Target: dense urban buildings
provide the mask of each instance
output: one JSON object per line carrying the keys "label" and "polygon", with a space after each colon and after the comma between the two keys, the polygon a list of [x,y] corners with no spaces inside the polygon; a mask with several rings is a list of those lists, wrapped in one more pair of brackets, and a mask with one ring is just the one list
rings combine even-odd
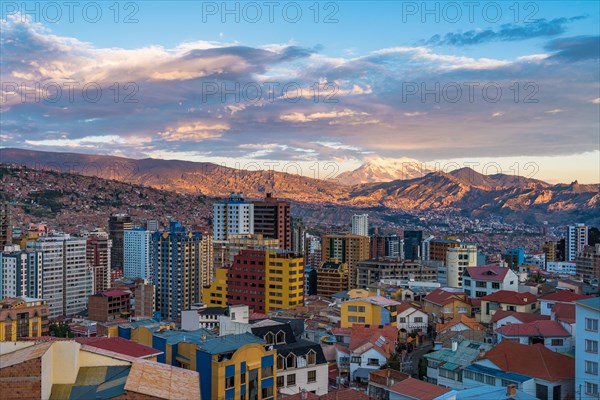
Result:
{"label": "dense urban buildings", "polygon": [[4,246],[12,243],[12,235],[11,214],[10,205],[6,202],[0,202],[0,251],[4,251]]}
{"label": "dense urban buildings", "polygon": [[588,244],[588,227],[584,224],[578,223],[574,225],[569,225],[567,228],[567,233],[565,245],[565,249],[566,257],[565,261],[574,261],[577,256],[579,252],[583,251]]}
{"label": "dense urban buildings", "polygon": [[279,239],[279,248],[286,250],[291,250],[292,246],[292,225],[289,202],[279,200],[271,195],[273,193],[267,193],[265,198],[261,201],[254,201],[254,234],[261,234],[264,238]]}
{"label": "dense urban buildings", "polygon": [[0,299],[7,297],[19,297],[23,296],[34,297],[41,297],[43,280],[42,275],[43,269],[41,252],[32,250],[21,250],[20,245],[6,245],[3,252],[0,255]]}
{"label": "dense urban buildings", "polygon": [[4,297],[0,302],[0,342],[7,341],[16,341],[23,338],[31,338],[48,336],[48,307],[45,301],[41,299],[24,297]]}
{"label": "dense urban buildings", "polygon": [[153,255],[154,283],[156,287],[156,307],[162,318],[174,320],[178,318],[181,311],[187,309],[200,300],[200,251],[201,233],[188,231],[178,222],[171,222],[168,231],[153,233]]}
{"label": "dense urban buildings", "polygon": [[355,235],[369,236],[369,229],[368,214],[355,214],[352,216],[351,233]]}
{"label": "dense urban buildings", "polygon": [[123,273],[126,278],[141,278],[147,280],[152,281],[151,248],[151,238],[152,232],[142,228],[134,228],[124,231],[124,243],[123,248],[124,254]]}
{"label": "dense urban buildings", "polygon": [[423,241],[423,232],[421,231],[406,230],[403,237],[404,239],[404,251],[406,260],[419,260],[421,257],[421,244]]}
{"label": "dense urban buildings", "polygon": [[130,314],[131,304],[131,293],[122,290],[112,289],[103,292],[97,293],[89,297],[88,312],[88,318],[93,321],[105,322],[120,318],[127,318]]}
{"label": "dense urban buildings", "polygon": [[133,228],[131,216],[121,213],[117,213],[110,216],[108,223],[108,234],[112,242],[111,255],[111,269],[123,269],[124,257],[124,231]]}
{"label": "dense urban buildings", "polygon": [[575,259],[576,269],[576,274],[585,281],[591,281],[595,279],[597,284],[600,279],[600,244],[596,244],[595,246],[585,246],[577,256]]}
{"label": "dense urban buildings", "polygon": [[246,201],[241,193],[232,193],[227,201],[214,204],[213,223],[213,235],[215,241],[228,240],[231,235],[250,234],[254,234],[254,204]]}
{"label": "dense urban buildings", "polygon": [[86,258],[87,264],[93,278],[93,293],[99,293],[111,287],[111,263],[112,241],[104,231],[93,231],[87,239],[86,252]]}
{"label": "dense urban buildings", "polygon": [[369,258],[369,237],[365,236],[350,234],[344,235],[326,235],[322,237],[321,248],[322,262],[338,262],[347,264],[349,271],[349,288],[355,288],[357,284],[357,280],[355,268],[357,267],[359,261],[365,260]]}
{"label": "dense urban buildings", "polygon": [[391,259],[381,259],[377,260],[364,260],[359,262],[356,268],[357,281],[357,288],[365,288],[372,284],[376,284],[383,279],[400,279],[422,281],[437,281],[437,268],[428,266],[420,262],[395,260]]}

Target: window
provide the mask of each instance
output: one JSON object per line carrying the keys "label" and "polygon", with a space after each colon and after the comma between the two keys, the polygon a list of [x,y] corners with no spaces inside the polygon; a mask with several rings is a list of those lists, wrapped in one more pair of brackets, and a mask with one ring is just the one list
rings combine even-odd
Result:
{"label": "window", "polygon": [[585,351],[591,353],[598,353],[598,341],[597,341],[586,339],[585,342]]}
{"label": "window", "polygon": [[307,383],[311,383],[316,382],[316,370],[311,370],[313,371],[308,371]]}
{"label": "window", "polygon": [[592,331],[597,332],[598,330],[598,319],[595,319],[585,318],[585,329],[589,331]]}
{"label": "window", "polygon": [[277,370],[283,370],[284,368],[285,361],[283,356],[281,354],[277,356]]}
{"label": "window", "polygon": [[269,386],[269,387],[262,388],[262,398],[265,399],[273,396],[273,386]]}
{"label": "window", "polygon": [[286,362],[286,368],[296,368],[296,358],[294,354],[290,353],[287,357]]}
{"label": "window", "polygon": [[268,332],[265,336],[264,338],[266,342],[266,343],[270,345],[275,344],[274,341],[274,337],[275,337],[273,333],[272,332]]}
{"label": "window", "polygon": [[296,384],[296,375],[294,374],[289,374],[287,377],[287,386],[295,386]]}
{"label": "window", "polygon": [[444,313],[452,313],[452,309],[450,308],[444,308]]}
{"label": "window", "polygon": [[307,354],[307,364],[310,365],[315,365],[316,363],[316,353],[314,350],[310,350]]}
{"label": "window", "polygon": [[358,312],[364,313],[365,311],[365,307],[363,306],[358,306]]}
{"label": "window", "polygon": [[471,281],[468,279],[464,279],[463,284],[463,286],[469,286],[471,285]]}
{"label": "window", "polygon": [[475,296],[475,297],[479,298],[477,297],[483,297],[487,295],[487,292],[481,291],[476,291]]}
{"label": "window", "polygon": [[348,306],[348,312],[357,312],[357,306]]}
{"label": "window", "polygon": [[467,308],[465,307],[459,307],[458,310],[459,313],[467,313]]}
{"label": "window", "polygon": [[500,289],[500,283],[498,282],[492,282],[492,289]]}
{"label": "window", "polygon": [[589,361],[586,360],[585,363],[585,373],[586,373],[594,375],[598,375],[598,364],[597,362]]}
{"label": "window", "polygon": [[356,363],[360,364],[361,362],[361,357],[353,356],[351,358],[351,363]]}
{"label": "window", "polygon": [[232,376],[225,379],[225,387],[226,389],[233,388],[235,385],[235,376]]}
{"label": "window", "polygon": [[531,310],[535,310],[536,308],[536,303],[532,303],[531,306]]}
{"label": "window", "polygon": [[379,364],[379,360],[375,358],[369,358],[367,364],[367,365],[372,366],[378,366]]}
{"label": "window", "polygon": [[495,377],[486,375],[485,377],[485,381],[486,385],[495,386]]}
{"label": "window", "polygon": [[262,378],[268,378],[273,376],[273,367],[272,365],[267,367],[262,368]]}
{"label": "window", "polygon": [[414,320],[415,323],[421,323],[423,322],[423,318],[421,317],[415,317]]}
{"label": "window", "polygon": [[536,393],[535,395],[538,399],[543,400],[547,400],[548,398],[548,387],[544,385],[538,384],[536,384]]}
{"label": "window", "polygon": [[280,330],[277,334],[276,338],[277,340],[277,344],[281,344],[285,343],[285,332],[281,331]]}
{"label": "window", "polygon": [[399,317],[399,323],[406,323],[406,318],[404,317]]}
{"label": "window", "polygon": [[464,370],[464,378],[467,379],[471,379],[472,381],[473,377],[473,372],[469,370]]}
{"label": "window", "polygon": [[483,281],[477,281],[476,283],[476,287],[481,288],[486,288],[487,286],[487,282]]}
{"label": "window", "polygon": [[241,373],[240,377],[241,382],[240,382],[242,385],[246,383],[246,373]]}
{"label": "window", "polygon": [[277,379],[277,387],[280,388],[284,386],[285,384],[285,376],[278,376]]}
{"label": "window", "polygon": [[596,383],[589,382],[585,382],[585,391],[586,395],[596,396],[598,393],[598,384]]}
{"label": "window", "polygon": [[551,342],[551,346],[563,346],[564,339],[552,339]]}

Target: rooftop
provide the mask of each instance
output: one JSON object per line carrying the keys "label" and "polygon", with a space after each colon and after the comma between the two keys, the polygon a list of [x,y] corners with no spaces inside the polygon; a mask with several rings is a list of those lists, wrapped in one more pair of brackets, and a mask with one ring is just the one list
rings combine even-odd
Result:
{"label": "rooftop", "polygon": [[162,352],[147,346],[119,337],[82,337],[78,338],[75,338],[75,341],[89,346],[107,350],[133,357],[140,358],[145,358],[161,354]]}
{"label": "rooftop", "polygon": [[221,336],[207,340],[202,343],[197,345],[200,351],[212,354],[219,354],[233,352],[244,345],[251,344],[258,344],[265,345],[266,343],[264,340],[257,337],[250,333],[245,333],[239,334]]}
{"label": "rooftop", "polygon": [[565,330],[559,322],[552,320],[537,320],[529,323],[513,324],[506,325],[499,328],[496,331],[504,336],[525,336],[529,337],[531,336],[554,337],[571,337],[570,333]]}
{"label": "rooftop", "polygon": [[457,349],[455,352],[450,348],[446,348],[423,355],[425,358],[444,362],[444,368],[449,369],[457,369],[460,367],[464,367],[470,364],[480,356],[480,348],[486,351],[493,347],[489,344],[463,339],[454,339],[458,341]]}
{"label": "rooftop", "polygon": [[575,362],[574,358],[568,356],[551,350],[541,344],[525,345],[509,341],[503,341],[487,352],[484,357],[506,372],[512,372],[552,382],[560,381],[564,379],[573,379],[575,376]]}
{"label": "rooftop", "polygon": [[553,292],[545,295],[540,298],[541,301],[550,301],[565,302],[565,303],[569,302],[573,302],[579,300],[589,299],[593,296],[589,296],[575,293],[568,290],[558,290],[560,291]]}
{"label": "rooftop", "polygon": [[600,297],[596,297],[588,299],[575,301],[578,305],[593,309],[597,310],[595,311],[600,311]]}
{"label": "rooftop", "polygon": [[442,306],[455,300],[456,299],[464,300],[467,296],[462,292],[451,291],[446,288],[438,288],[432,292],[427,295],[424,300],[440,306]]}
{"label": "rooftop", "polygon": [[400,304],[399,302],[392,300],[386,298],[382,296],[372,296],[368,297],[360,298],[355,298],[348,301],[346,303],[358,302],[362,301],[381,306],[385,307],[390,306],[396,306]]}
{"label": "rooftop", "polygon": [[533,294],[529,293],[521,293],[510,291],[505,290],[501,290],[496,292],[480,298],[483,301],[491,301],[501,303],[516,305],[524,305],[533,303],[537,301],[537,297]]}
{"label": "rooftop", "polygon": [[502,282],[510,270],[509,268],[498,266],[500,265],[488,265],[486,266],[470,267],[466,268],[467,275],[476,280],[487,281]]}
{"label": "rooftop", "polygon": [[414,378],[408,378],[390,387],[390,391],[398,393],[415,399],[424,400],[432,400],[451,391],[451,389],[446,388]]}
{"label": "rooftop", "polygon": [[200,394],[199,376],[198,372],[175,367],[159,363],[144,361],[139,361],[132,364],[124,389],[129,391],[165,399],[179,400],[186,398],[190,398],[200,399]]}
{"label": "rooftop", "polygon": [[539,314],[526,313],[513,311],[500,310],[496,310],[492,317],[491,322],[494,323],[504,318],[511,316],[520,321],[524,323],[531,322],[538,320],[551,320],[550,316],[543,315]]}
{"label": "rooftop", "polygon": [[567,303],[556,303],[552,308],[552,312],[555,320],[565,322],[569,324],[572,324],[576,322],[576,305]]}
{"label": "rooftop", "polygon": [[537,400],[537,398],[517,389],[515,394],[507,395],[507,389],[504,387],[499,387],[484,385],[458,391],[456,399],[459,400],[479,400],[484,399],[507,400]]}

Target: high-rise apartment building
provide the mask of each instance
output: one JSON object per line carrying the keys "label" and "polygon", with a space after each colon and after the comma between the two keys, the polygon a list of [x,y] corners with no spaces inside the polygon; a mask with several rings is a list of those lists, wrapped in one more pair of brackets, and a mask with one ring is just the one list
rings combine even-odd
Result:
{"label": "high-rise apartment building", "polygon": [[327,235],[323,236],[321,246],[322,250],[322,262],[327,262],[337,260],[334,262],[344,263],[348,265],[349,273],[349,289],[356,288],[357,283],[355,269],[359,261],[365,260],[369,258],[370,249],[369,244],[369,237],[360,235],[347,234],[345,235]]}
{"label": "high-rise apartment building", "polygon": [[86,267],[87,238],[72,237],[67,234],[55,234],[39,238],[35,241],[27,243],[29,250],[41,252],[42,256],[42,277],[43,281],[41,297],[47,302],[51,318],[63,315],[73,315],[85,310],[88,297],[92,290],[92,278]]}
{"label": "high-rise apartment building", "polygon": [[0,251],[3,251],[4,246],[12,243],[12,235],[11,214],[10,207],[7,202],[2,202],[0,205]]}
{"label": "high-rise apartment building", "polygon": [[213,240],[213,269],[215,272],[218,268],[222,268],[232,264],[236,255],[240,254],[241,251],[246,249],[265,250],[275,250],[279,249],[279,239],[268,239],[260,235],[252,234],[254,235],[230,235],[228,240]]}
{"label": "high-rise apartment building", "polygon": [[585,246],[575,259],[576,269],[577,276],[586,281],[591,281],[595,279],[600,280],[600,244],[596,244],[595,246]]}
{"label": "high-rise apartment building", "polygon": [[254,204],[246,201],[241,193],[231,193],[229,199],[222,203],[215,203],[213,207],[214,212],[213,219],[213,240],[228,240],[230,235],[243,234],[254,234]]}
{"label": "high-rise apartment building", "polygon": [[296,217],[291,217],[291,228],[292,232],[291,237],[291,251],[295,254],[301,255],[305,255],[307,249],[305,248],[306,244],[307,234],[304,223],[302,218]]}
{"label": "high-rise apartment building", "polygon": [[554,262],[557,261],[557,252],[556,243],[552,241],[547,241],[543,246],[543,250],[545,258],[545,267],[547,268],[548,263]]}
{"label": "high-rise apartment building", "polygon": [[386,236],[376,235],[372,235],[370,243],[370,259],[389,258],[398,258],[403,259],[404,251],[404,242],[399,236],[395,235]]}
{"label": "high-rise apartment building", "polygon": [[404,251],[406,260],[419,260],[421,256],[420,253],[421,242],[423,241],[423,232],[414,230],[408,230],[404,232]]}
{"label": "high-rise apartment building", "polygon": [[584,247],[588,245],[588,228],[585,224],[577,223],[577,224],[568,226],[567,231],[565,255],[566,261],[574,261],[578,253],[582,251]]}
{"label": "high-rise apartment building", "polygon": [[93,277],[93,283],[92,294],[104,291],[111,287],[111,257],[112,241],[104,231],[95,231],[87,238],[86,251],[86,260],[88,267]]}
{"label": "high-rise apartment building", "polygon": [[352,234],[364,236],[369,236],[369,231],[368,214],[354,214],[352,217]]}
{"label": "high-rise apartment building", "polygon": [[112,241],[111,256],[111,270],[118,269],[122,270],[124,265],[124,231],[133,228],[131,217],[126,214],[112,214],[108,223],[108,229],[109,237]]}
{"label": "high-rise apartment building", "polygon": [[212,282],[214,278],[215,273],[214,262],[214,253],[213,255],[214,246],[212,233],[206,231],[201,232],[200,251],[200,287],[209,286]]}
{"label": "high-rise apartment building", "polygon": [[429,241],[429,255],[428,260],[435,261],[440,261],[445,262],[447,257],[447,251],[452,248],[460,247],[461,242],[457,240],[452,238],[446,239],[438,239],[434,238]]}
{"label": "high-rise apartment building", "polygon": [[156,307],[162,318],[176,320],[182,310],[189,309],[192,304],[200,301],[200,250],[201,234],[197,232],[186,231],[184,227],[178,222],[170,222],[169,231],[154,233],[152,243],[154,249],[152,253],[154,273],[153,277],[156,288]]}
{"label": "high-rise apartment building", "polygon": [[42,257],[40,252],[28,250],[22,251],[19,245],[6,245],[3,252],[0,252],[0,299],[7,297],[20,297],[24,296],[31,297],[37,297],[41,295],[42,287]]}
{"label": "high-rise apartment building", "polygon": [[138,283],[134,290],[134,315],[136,318],[145,317],[152,317],[155,309],[155,286],[151,284],[143,283]]}
{"label": "high-rise apartment building", "polygon": [[292,246],[292,233],[290,207],[290,203],[273,197],[271,193],[267,193],[265,198],[261,201],[254,201],[254,233],[261,234],[266,238],[275,238],[279,240],[281,249],[290,250]]}
{"label": "high-rise apartment building", "polygon": [[123,272],[125,277],[130,278],[141,278],[152,282],[152,266],[150,257],[151,251],[151,231],[141,228],[134,228],[124,231],[124,264]]}
{"label": "high-rise apartment building", "polygon": [[317,279],[316,292],[319,296],[331,297],[333,294],[349,290],[349,275],[350,277],[348,266],[346,263],[342,263],[332,260],[321,264],[316,270]]}
{"label": "high-rise apartment building", "polygon": [[155,232],[159,230],[159,224],[158,220],[147,220],[146,223],[146,230],[150,231],[151,232]]}

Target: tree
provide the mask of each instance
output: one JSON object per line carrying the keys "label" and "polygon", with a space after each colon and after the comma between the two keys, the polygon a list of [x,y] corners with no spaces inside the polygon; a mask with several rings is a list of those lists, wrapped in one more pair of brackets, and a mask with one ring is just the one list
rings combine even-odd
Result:
{"label": "tree", "polygon": [[54,337],[65,338],[71,338],[75,337],[73,332],[68,324],[60,323],[49,324],[49,335]]}

